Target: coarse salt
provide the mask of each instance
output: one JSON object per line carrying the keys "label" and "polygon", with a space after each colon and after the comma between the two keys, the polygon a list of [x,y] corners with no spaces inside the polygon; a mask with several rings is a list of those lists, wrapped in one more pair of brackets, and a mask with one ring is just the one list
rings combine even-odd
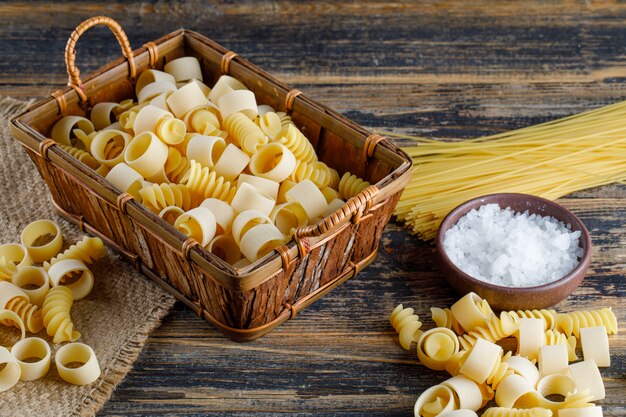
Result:
{"label": "coarse salt", "polygon": [[498,204],[487,204],[469,212],[444,234],[444,249],[449,258],[458,268],[475,278],[496,285],[512,287],[527,287],[545,284],[562,278],[574,269],[582,257],[583,251],[579,244],[580,231],[572,232],[570,226],[550,216],[516,212],[508,208],[502,210]]}

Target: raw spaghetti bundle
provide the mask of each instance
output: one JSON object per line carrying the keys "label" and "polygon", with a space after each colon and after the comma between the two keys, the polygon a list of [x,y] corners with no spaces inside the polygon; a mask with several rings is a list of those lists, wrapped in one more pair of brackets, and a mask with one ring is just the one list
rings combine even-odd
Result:
{"label": "raw spaghetti bundle", "polygon": [[411,181],[404,191],[395,213],[415,234],[426,240],[434,238],[441,221],[453,208],[467,200],[483,195],[503,192],[532,194],[553,200],[578,190],[626,180],[626,165],[623,160],[626,152],[626,101],[580,114],[534,126],[499,134],[458,142],[445,142],[384,132],[388,136],[415,140],[418,145],[403,148],[413,159],[415,172]]}

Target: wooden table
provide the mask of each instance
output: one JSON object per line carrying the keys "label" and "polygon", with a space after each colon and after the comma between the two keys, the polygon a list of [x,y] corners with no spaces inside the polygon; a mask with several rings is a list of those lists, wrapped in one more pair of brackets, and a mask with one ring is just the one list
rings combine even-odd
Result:
{"label": "wooden table", "polygon": [[[22,97],[43,96],[64,83],[63,49],[70,31],[85,18],[103,13],[120,21],[135,47],[182,26],[204,33],[280,78],[367,127],[423,135],[434,138],[467,138],[529,125],[613,103],[626,98],[626,6],[585,1],[556,3],[486,2],[431,3],[347,2],[246,2],[220,5],[214,2],[112,1],[102,2],[1,2],[0,42],[4,56],[0,63],[0,94]],[[286,414],[336,416],[409,416],[419,393],[446,378],[444,374],[423,368],[414,354],[399,348],[386,317],[399,302],[416,308],[429,327],[429,306],[448,306],[456,297],[439,274],[432,247],[391,224],[385,233],[376,263],[263,339],[243,345],[231,342],[179,304],[154,334],[130,374],[100,415],[198,415],[265,416]],[[624,271],[626,264],[626,187],[609,186],[563,198],[562,203],[576,212],[588,226],[594,242],[593,263],[584,284],[557,310],[612,306],[622,324],[626,323]],[[602,371],[608,392],[603,402],[605,417],[626,415],[626,338],[621,334],[610,338],[613,366]],[[100,29],[88,32],[79,42],[79,64],[84,73],[119,55],[113,36]]]}

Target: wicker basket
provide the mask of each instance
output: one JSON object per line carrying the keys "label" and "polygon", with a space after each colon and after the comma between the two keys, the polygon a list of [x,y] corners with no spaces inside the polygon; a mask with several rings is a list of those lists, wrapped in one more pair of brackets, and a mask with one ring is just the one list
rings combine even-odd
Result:
{"label": "wicker basket", "polygon": [[[295,315],[314,301],[351,277],[374,260],[381,235],[411,174],[411,162],[408,156],[379,135],[374,135],[335,112],[282,83],[255,66],[198,33],[181,29],[133,51],[121,27],[112,19],[100,16],[89,19],[78,26],[69,39],[65,54],[70,86],[38,102],[11,121],[12,133],[26,149],[50,189],[53,203],[61,215],[79,225],[82,229],[100,237],[134,264],[136,268],[158,283],[232,339],[242,341],[258,338]],[[194,56],[200,60],[206,82],[213,84],[221,74],[230,74],[243,82],[254,92],[259,102],[290,113],[293,121],[307,136],[314,146],[320,159],[341,172],[350,171],[374,184],[346,203],[341,209],[314,225],[298,229],[292,242],[281,246],[258,262],[244,269],[234,269],[143,207],[128,194],[122,194],[103,178],[64,151],[44,135],[61,116],[70,114],[85,115],[96,102],[119,101],[133,97],[135,76],[146,68],[162,68],[165,63],[182,56]],[[82,33],[97,24],[104,24],[112,30],[121,46],[124,57],[107,64],[82,82],[75,64],[75,45]]]}

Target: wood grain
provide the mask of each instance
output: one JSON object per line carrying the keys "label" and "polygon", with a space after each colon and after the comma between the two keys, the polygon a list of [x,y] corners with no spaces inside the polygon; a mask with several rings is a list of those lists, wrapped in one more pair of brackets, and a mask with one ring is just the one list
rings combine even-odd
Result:
{"label": "wood grain", "polygon": [[[525,126],[616,102],[626,97],[626,57],[624,49],[626,5],[615,2],[571,1],[557,2],[350,2],[207,2],[195,1],[90,2],[1,2],[0,40],[4,57],[0,62],[0,94],[27,97],[44,95],[66,82],[62,51],[72,28],[89,16],[106,13],[124,26],[134,47],[183,26],[201,32],[242,55],[283,80],[365,126],[437,138],[460,139]],[[429,327],[428,307],[453,303],[455,296],[439,275],[431,246],[405,233],[399,225],[391,224],[386,230],[376,263],[261,340],[243,345],[231,342],[179,304],[152,338],[135,367],[100,415],[178,415],[269,416],[288,414],[306,416],[409,416],[416,397],[426,388],[445,379],[444,374],[422,368],[414,354],[401,350],[387,321],[388,312],[400,302],[416,308]],[[555,308],[562,311],[612,306],[622,324],[626,318],[624,274],[626,267],[626,187],[614,185],[578,193],[560,201],[579,215],[591,232],[594,250],[590,273],[576,293]],[[626,415],[626,338],[621,333],[610,338],[614,366],[601,370],[607,387],[607,399],[602,402],[605,417]],[[80,38],[77,63],[83,74],[120,55],[112,35],[96,28]]]}

